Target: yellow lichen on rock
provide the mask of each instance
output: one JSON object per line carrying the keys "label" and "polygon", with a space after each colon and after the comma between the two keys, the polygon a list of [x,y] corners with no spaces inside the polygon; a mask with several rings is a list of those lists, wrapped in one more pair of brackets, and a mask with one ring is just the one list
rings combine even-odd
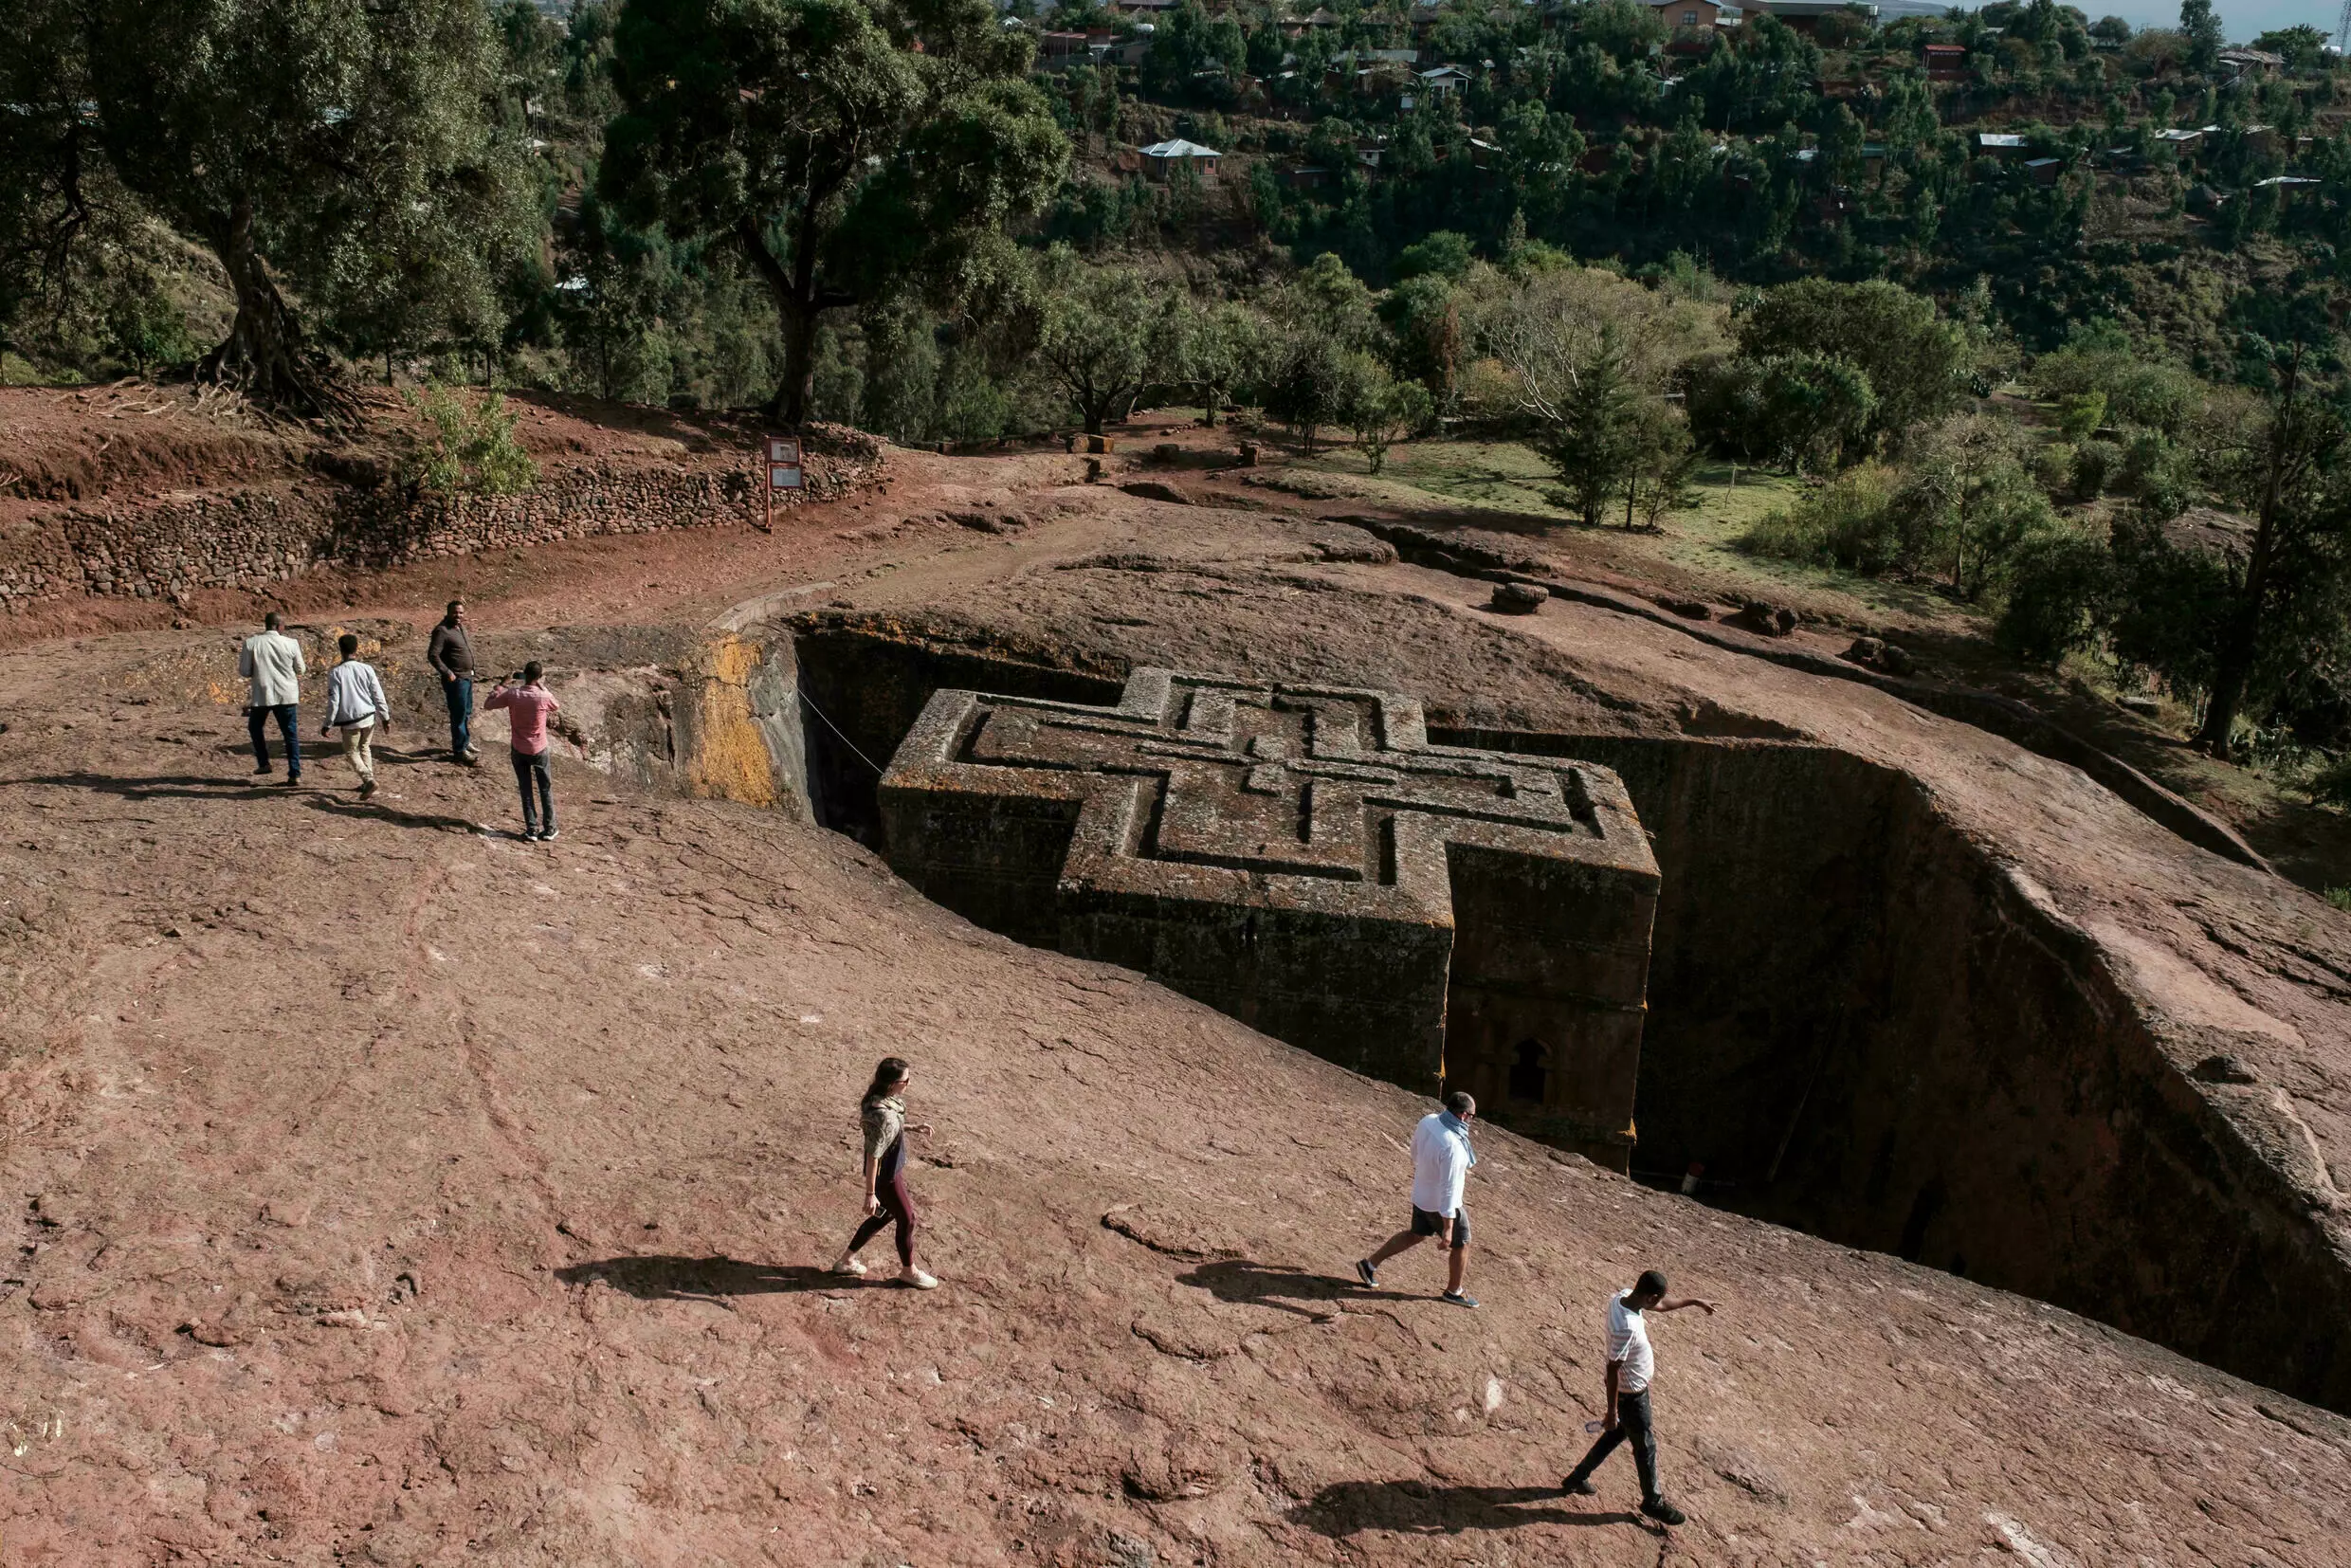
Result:
{"label": "yellow lichen on rock", "polygon": [[764,656],[759,646],[730,633],[695,650],[683,673],[696,693],[689,750],[682,759],[687,789],[696,795],[734,800],[765,808],[777,804],[777,791],[769,751],[754,714],[749,685]]}

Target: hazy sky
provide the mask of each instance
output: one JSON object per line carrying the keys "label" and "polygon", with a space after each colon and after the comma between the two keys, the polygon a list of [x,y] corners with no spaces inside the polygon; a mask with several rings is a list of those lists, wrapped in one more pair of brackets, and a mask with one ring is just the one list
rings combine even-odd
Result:
{"label": "hazy sky", "polygon": [[[2314,26],[2332,36],[2340,16],[2341,0],[2331,5],[2323,0],[2217,0],[2217,9],[2231,41],[2249,42],[2262,31],[2303,24]],[[2177,3],[2165,4],[2160,0],[2120,0],[2113,4],[2103,4],[2098,0],[2072,0],[2093,20],[2105,14],[2120,15],[2137,27],[2176,25],[2178,13]]]}

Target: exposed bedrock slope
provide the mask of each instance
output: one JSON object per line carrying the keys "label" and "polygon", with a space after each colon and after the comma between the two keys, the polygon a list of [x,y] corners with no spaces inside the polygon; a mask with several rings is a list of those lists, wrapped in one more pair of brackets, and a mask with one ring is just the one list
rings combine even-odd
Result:
{"label": "exposed bedrock slope", "polygon": [[[1731,1207],[2069,1305],[2223,1366],[2334,1404],[2351,1401],[2341,1347],[2351,1325],[2351,1275],[2330,1226],[2341,1203],[2305,1127],[2280,1090],[2195,1083],[2196,1064],[2247,1051],[2239,1030],[2180,1022],[2133,984],[2126,957],[2069,919],[2025,874],[1962,834],[1911,776],[1824,747],[1584,738],[1556,742],[1618,769],[1651,830],[1664,874],[1639,1095],[1640,1165],[1665,1176],[1702,1162],[1712,1193]],[[2238,1330],[2258,1322],[2257,1351]]]}
{"label": "exposed bedrock slope", "polygon": [[[637,782],[774,807],[879,843],[872,784],[933,690],[950,686],[1104,703],[1139,662],[1397,687],[1427,700],[1434,738],[1579,755],[1618,771],[1650,831],[1664,876],[1638,1094],[1635,1168],[1671,1179],[1702,1161],[1710,1201],[2057,1302],[2305,1397],[2351,1408],[2351,1254],[2339,1176],[2351,1154],[2351,951],[2341,917],[2281,883],[2192,848],[2069,769],[1872,691],[1767,667],[1594,610],[1558,606],[1505,629],[1464,610],[1458,580],[1356,562],[1319,538],[1321,558],[1246,569],[1117,552],[914,603],[712,631],[551,633],[498,640],[499,656],[556,662],[582,754]],[[425,724],[431,696],[398,644],[389,659]]]}
{"label": "exposed bedrock slope", "polygon": [[[1333,1278],[1402,1213],[1402,1138],[1426,1101],[1329,1066],[1115,969],[1016,946],[924,903],[844,837],[729,801],[660,801],[560,760],[563,842],[528,847],[475,827],[512,819],[505,779],[447,766],[395,731],[376,801],[355,807],[329,759],[303,793],[252,787],[236,714],[160,685],[191,641],[155,638],[11,656],[0,680],[0,1177],[18,1208],[0,1295],[0,1535],[13,1562],[97,1567],[183,1561],[667,1568],[710,1564],[1588,1564],[2202,1560],[2332,1568],[2351,1540],[2351,1426],[2054,1307],[1639,1188],[1493,1128],[1476,1176],[1478,1313],[1441,1305],[1425,1254],[1370,1293]],[[1664,1468],[1693,1523],[1664,1538],[1631,1516],[1631,1476],[1612,1469],[1595,1500],[1557,1491],[1599,1397],[1598,1306],[1644,1263],[1725,1304],[1658,1326]],[[939,1128],[915,1172],[939,1293],[848,1285],[818,1271],[856,1212],[853,1095],[885,1050],[920,1064],[920,1114]]]}
{"label": "exposed bedrock slope", "polygon": [[[1459,672],[1432,675],[1432,738],[1586,757],[1624,775],[1665,869],[1639,1092],[1637,1168],[1670,1176],[1702,1162],[1707,1195],[1728,1207],[2046,1298],[2318,1401],[2351,1409],[2351,1249],[2321,1125],[2342,1110],[2341,1045],[2243,998],[2244,982],[2214,979],[2127,909],[2059,898],[2050,882],[2082,861],[2036,869],[2030,834],[2009,843],[1937,775],[1811,741],[1740,738],[1739,730],[1801,735],[1795,724],[1667,693],[1540,650],[1469,699]],[[1124,662],[1217,639],[1217,617],[1195,614],[1175,640],[1121,631],[1062,644],[1031,615],[993,626],[954,617],[809,617],[763,634],[772,665],[790,659],[802,702],[801,791],[817,819],[878,844],[872,780],[932,691],[950,685],[1096,702],[1114,701]],[[2351,961],[2306,929],[2279,967],[2303,975],[2303,1015],[2337,1018]],[[2098,828],[2145,829],[2127,851],[2214,862],[2119,804],[2076,849],[2095,867]],[[1352,649],[1342,615],[1302,672],[1325,680]],[[1564,699],[1583,732],[1494,727],[1495,713],[1540,723]],[[1944,756],[1942,771],[2006,767],[2007,742],[1971,733],[1991,762]],[[2104,796],[2070,770],[2036,762],[2036,784]],[[1273,675],[1278,639],[1256,645],[1248,672]],[[1661,713],[1722,738],[1657,733]],[[1545,702],[1546,665],[1567,674]],[[1401,660],[1369,656],[1380,680]]]}

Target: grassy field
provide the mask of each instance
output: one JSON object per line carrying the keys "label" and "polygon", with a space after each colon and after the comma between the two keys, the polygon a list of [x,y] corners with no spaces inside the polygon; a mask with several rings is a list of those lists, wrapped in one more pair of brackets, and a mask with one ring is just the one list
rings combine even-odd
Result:
{"label": "grassy field", "polygon": [[[1917,584],[1862,578],[1825,568],[1746,554],[1736,547],[1737,538],[1767,513],[1793,501],[1798,483],[1789,476],[1717,464],[1702,467],[1694,477],[1695,505],[1668,515],[1661,534],[1631,533],[1610,527],[1604,534],[1614,554],[1637,559],[1643,556],[1698,574],[1733,597],[1741,590],[1762,596],[1776,588],[1849,600],[1858,619],[1893,614],[1947,625],[1971,619],[1967,611]],[[1293,463],[1294,467],[1351,479],[1350,490],[1390,492],[1398,505],[1415,504],[1411,492],[1495,514],[1495,526],[1539,534],[1567,549],[1585,525],[1543,498],[1556,483],[1534,451],[1514,443],[1431,441],[1399,446],[1391,450],[1383,473],[1374,478],[1361,452],[1338,447]]]}

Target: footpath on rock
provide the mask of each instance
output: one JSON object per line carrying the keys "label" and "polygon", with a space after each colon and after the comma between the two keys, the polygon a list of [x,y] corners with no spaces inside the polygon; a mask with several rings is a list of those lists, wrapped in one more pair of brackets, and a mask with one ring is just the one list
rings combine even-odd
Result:
{"label": "footpath on rock", "polygon": [[[0,661],[0,1173],[20,1230],[0,1271],[0,1563],[961,1564],[2274,1562],[2324,1568],[2351,1552],[2351,1423],[2044,1302],[1641,1186],[1499,1129],[1481,1131],[1471,1313],[1439,1304],[1434,1254],[1406,1256],[1366,1290],[1347,1266],[1402,1220],[1417,1096],[1339,1069],[1128,973],[1016,945],[924,903],[849,836],[655,768],[618,767],[605,739],[660,709],[677,745],[700,647],[844,629],[902,647],[987,647],[1103,675],[1150,659],[1415,688],[1461,725],[1833,745],[1897,771],[2071,920],[2141,956],[2135,996],[2193,997],[2305,1129],[2322,1183],[2344,1133],[2340,1001],[2325,990],[2344,939],[2255,872],[2187,848],[2074,774],[1856,687],[1834,693],[1583,611],[1495,628],[1459,579],[1391,562],[1342,525],[1121,497],[1046,456],[902,468],[892,500],[814,511],[795,533],[575,541],[519,561],[437,562],[351,583],[300,616],[366,629],[401,708],[364,807],[330,754],[298,793],[252,779],[224,625],[34,642]],[[598,725],[557,764],[562,842],[518,842],[509,777],[444,761],[417,663],[439,596],[471,593],[497,661],[548,652]],[[1558,1489],[1601,1406],[1600,1310],[1646,1266],[1723,1307],[1659,1322],[1657,1407],[1667,1486],[1692,1517],[1670,1533],[1639,1519],[1623,1457],[1587,1499]],[[857,1216],[855,1098],[882,1054],[913,1059],[925,1260],[946,1285],[920,1294],[820,1272]]]}

